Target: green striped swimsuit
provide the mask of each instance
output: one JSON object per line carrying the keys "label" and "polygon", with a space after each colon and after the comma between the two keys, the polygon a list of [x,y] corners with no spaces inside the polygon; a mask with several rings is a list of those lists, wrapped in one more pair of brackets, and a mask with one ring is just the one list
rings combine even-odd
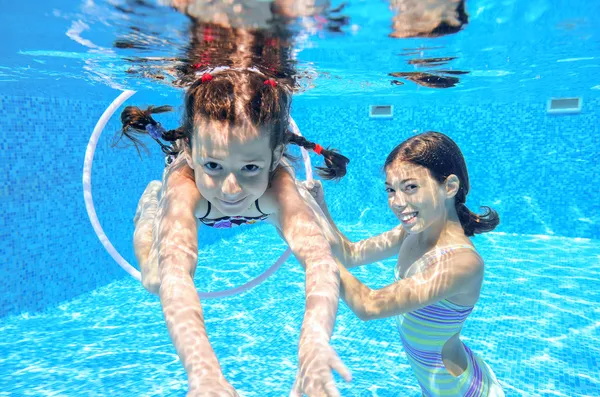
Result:
{"label": "green striped swimsuit", "polygon": [[[410,364],[422,389],[423,396],[430,397],[504,397],[504,393],[490,367],[467,347],[463,344],[466,351],[468,364],[466,370],[460,375],[456,377],[447,371],[442,360],[442,350],[446,342],[453,336],[461,331],[463,324],[473,309],[473,306],[466,307],[455,304],[447,300],[443,300],[420,309],[401,315],[397,317],[400,336]],[[430,265],[449,252],[459,249],[475,249],[469,245],[453,245],[448,247],[436,248],[432,254],[426,254],[417,261],[426,265]],[[398,267],[394,270],[396,281],[401,279]]]}

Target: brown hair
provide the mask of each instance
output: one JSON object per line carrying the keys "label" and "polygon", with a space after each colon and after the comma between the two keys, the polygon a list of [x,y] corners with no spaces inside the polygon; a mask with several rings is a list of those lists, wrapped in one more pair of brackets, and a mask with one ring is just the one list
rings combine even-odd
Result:
{"label": "brown hair", "polygon": [[465,204],[470,187],[466,164],[463,156],[457,144],[447,136],[438,132],[430,131],[413,136],[394,148],[385,161],[384,168],[386,168],[395,161],[404,161],[427,168],[438,182],[443,183],[449,175],[456,175],[461,183],[455,199],[455,207],[462,226],[467,236],[492,231],[499,223],[499,217],[496,211],[488,207],[482,207],[486,212],[482,215],[478,215],[470,211]]}
{"label": "brown hair", "polygon": [[276,24],[270,29],[251,29],[221,26],[215,23],[199,22],[193,19],[190,29],[190,42],[183,60],[176,68],[177,77],[173,84],[179,87],[187,87],[195,82],[198,74],[216,67],[248,68],[253,67],[270,78],[274,78],[290,87],[296,85],[293,77],[296,72],[294,68],[295,62],[291,54],[293,50],[291,32],[287,29]]}
{"label": "brown hair", "polygon": [[[291,90],[284,84],[279,84],[273,79],[269,79],[261,72],[249,69],[228,69],[212,74],[205,74],[194,82],[188,89],[185,98],[185,112],[182,126],[173,130],[164,130],[151,115],[173,110],[170,106],[150,107],[144,110],[131,106],[126,107],[121,115],[122,124],[121,137],[128,137],[138,149],[144,144],[139,140],[140,135],[150,134],[150,126],[160,129],[160,137],[154,137],[166,154],[176,154],[179,150],[175,147],[165,145],[162,141],[173,142],[182,140],[188,144],[191,140],[195,122],[201,120],[222,123],[226,126],[249,125],[269,132],[271,150],[281,145],[294,144],[310,150],[316,149],[318,145],[294,134],[288,130],[291,99]],[[319,175],[325,179],[338,179],[344,176],[349,159],[342,155],[334,149],[323,149],[319,147],[319,151],[325,159],[325,167],[317,167]]]}

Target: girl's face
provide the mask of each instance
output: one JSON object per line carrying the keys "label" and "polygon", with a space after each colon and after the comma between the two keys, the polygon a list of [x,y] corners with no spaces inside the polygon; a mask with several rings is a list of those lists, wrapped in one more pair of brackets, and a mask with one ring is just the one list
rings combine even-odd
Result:
{"label": "girl's face", "polygon": [[264,194],[268,186],[270,169],[273,156],[270,146],[269,135],[242,127],[219,128],[205,124],[201,127],[196,129],[192,141],[192,157],[196,183],[201,195],[225,215],[230,216],[240,215],[245,211],[259,198]]}
{"label": "girl's face", "polygon": [[401,222],[405,230],[410,234],[417,234],[427,230],[430,226],[442,224],[447,218],[446,200],[453,196],[446,183],[440,184],[432,177],[430,172],[427,168],[404,161],[394,161],[385,169],[386,177],[386,190],[388,194],[388,205]]}

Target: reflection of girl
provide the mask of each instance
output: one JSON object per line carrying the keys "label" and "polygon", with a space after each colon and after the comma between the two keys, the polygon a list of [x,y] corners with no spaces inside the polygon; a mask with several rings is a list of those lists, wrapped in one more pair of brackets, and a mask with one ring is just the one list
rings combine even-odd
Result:
{"label": "reflection of girl", "polygon": [[286,29],[264,30],[249,30],[242,28],[225,27],[217,24],[207,22],[199,23],[193,21],[190,30],[190,43],[185,55],[185,61],[178,66],[174,85],[185,87],[191,84],[206,71],[215,68],[254,68],[271,78],[275,78],[289,86],[294,88],[294,62],[292,58],[292,36]]}
{"label": "reflection of girl", "polygon": [[274,12],[275,8],[272,2],[258,1],[246,1],[229,4],[222,2],[190,0],[175,0],[173,6],[190,17],[190,40],[183,62],[178,65],[174,85],[183,87],[188,86],[207,70],[226,67],[237,68],[255,68],[270,78],[274,78],[290,87],[294,87],[295,64],[292,55],[292,34],[287,27],[291,19]]}
{"label": "reflection of girl", "polygon": [[[465,161],[457,145],[448,137],[440,133],[428,132],[410,138],[395,148],[385,161],[386,185],[389,206],[401,222],[404,231],[399,243],[398,261],[395,270],[396,282],[380,290],[372,290],[357,279],[345,268],[341,266],[342,296],[350,308],[363,320],[367,320],[397,316],[400,334],[408,359],[425,396],[477,396],[505,396],[493,372],[485,362],[460,341],[460,333],[464,323],[479,299],[484,273],[484,263],[468,237],[493,230],[499,222],[497,213],[488,208],[485,215],[479,216],[464,206],[470,186]],[[320,186],[316,183],[311,192],[328,215]],[[352,245],[340,232],[339,234],[345,245]]]}
{"label": "reflection of girl", "polygon": [[468,14],[466,13],[465,4],[466,0],[390,0],[390,7],[396,14],[393,18],[391,37],[399,38],[418,37],[435,37],[455,33],[461,30],[463,26],[468,23]]}
{"label": "reflection of girl", "polygon": [[200,0],[168,0],[164,2],[169,3],[179,11],[197,20],[198,22],[202,21],[235,28],[242,27],[246,29],[267,29],[272,26],[273,20],[279,18],[295,18],[313,15],[321,12],[329,6],[330,0],[275,0],[271,1],[259,0],[242,0],[222,1]]}

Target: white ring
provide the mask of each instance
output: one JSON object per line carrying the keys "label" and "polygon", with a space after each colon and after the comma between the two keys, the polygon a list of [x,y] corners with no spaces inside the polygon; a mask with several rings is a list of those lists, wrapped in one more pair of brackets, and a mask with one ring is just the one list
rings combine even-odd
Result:
{"label": "white ring", "polygon": [[[92,193],[91,174],[94,155],[97,143],[106,125],[116,110],[129,98],[136,93],[131,90],[126,90],[119,95],[104,112],[98,121],[89,140],[85,156],[83,171],[83,191],[86,208],[91,223],[100,241],[112,258],[128,273],[134,278],[141,282],[141,275],[139,271],[125,260],[118,252],[112,244],[104,232],[101,226],[95,210]],[[259,276],[240,286],[230,289],[206,293],[199,292],[200,298],[217,298],[231,296],[245,291],[258,285],[264,281],[276,271],[291,255],[291,251],[288,247],[275,263]],[[310,159],[305,148],[301,148],[302,155],[305,167],[307,180],[312,182],[312,169]],[[290,126],[293,133],[301,136],[300,132],[294,120],[290,117]]]}

